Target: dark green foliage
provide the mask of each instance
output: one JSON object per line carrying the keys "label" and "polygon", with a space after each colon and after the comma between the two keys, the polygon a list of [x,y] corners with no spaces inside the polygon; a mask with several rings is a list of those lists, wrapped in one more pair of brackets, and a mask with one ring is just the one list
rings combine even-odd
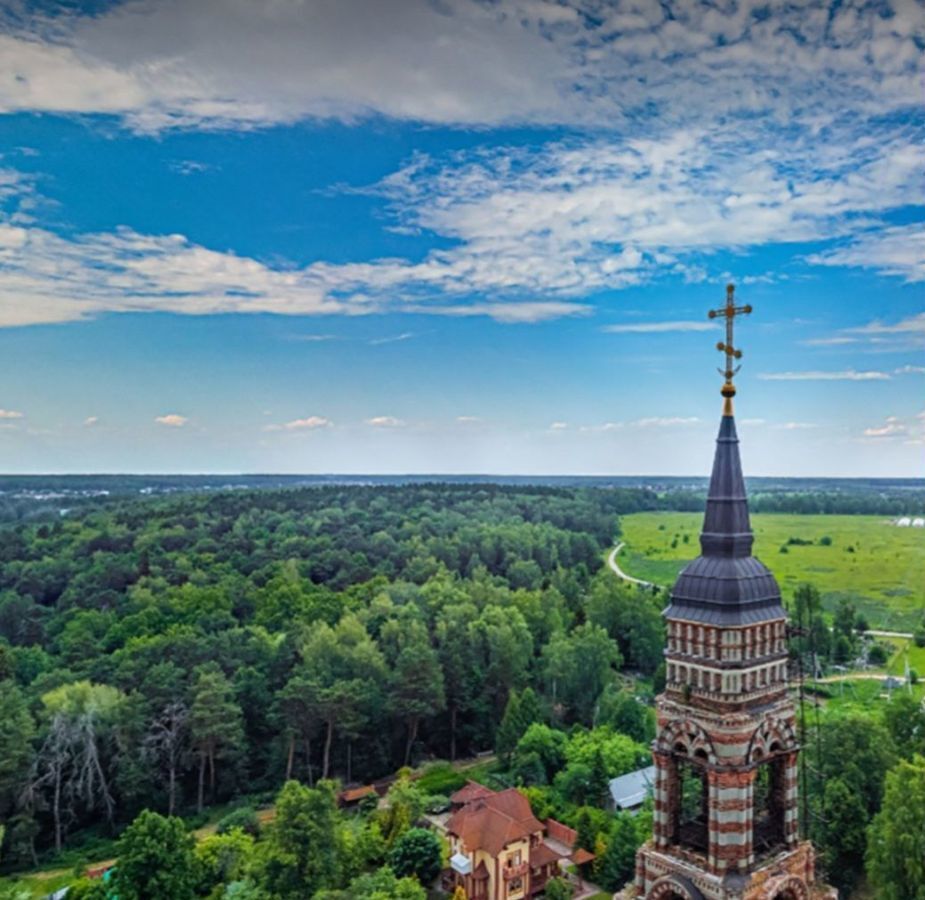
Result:
{"label": "dark green foliage", "polygon": [[217,833],[222,834],[228,833],[233,829],[238,828],[254,837],[258,836],[260,832],[260,823],[256,811],[251,806],[243,806],[232,811],[223,817],[216,826]]}
{"label": "dark green foliage", "polygon": [[892,738],[898,753],[908,760],[915,754],[925,755],[925,709],[920,701],[906,693],[896,692],[884,710],[884,722]]}
{"label": "dark green foliage", "polygon": [[424,886],[430,885],[440,873],[442,864],[441,859],[442,853],[440,839],[432,830],[421,828],[411,828],[402,835],[394,845],[388,855],[388,862],[397,877],[415,876]]}
{"label": "dark green foliage", "polygon": [[[854,885],[863,867],[864,830],[871,817],[880,810],[885,775],[896,760],[896,749],[890,733],[879,719],[854,713],[823,721],[818,733],[810,735],[804,752],[811,754],[812,771],[807,785],[813,810],[810,822],[810,835],[829,868],[829,875],[845,886]],[[851,854],[843,852],[843,847],[854,848]]]}
{"label": "dark green foliage", "polygon": [[562,878],[554,878],[547,883],[545,889],[545,896],[546,900],[569,900],[573,895],[573,890],[566,880]]}
{"label": "dark green foliage", "polygon": [[911,761],[902,761],[887,776],[883,808],[870,825],[868,837],[867,864],[868,875],[879,896],[887,900],[925,900],[925,757],[917,756]]}
{"label": "dark green foliage", "polygon": [[[5,818],[4,866],[21,868],[54,845],[55,833],[74,845],[96,827],[118,832],[144,808],[189,815],[194,807],[272,791],[289,778],[310,785],[325,774],[361,784],[392,774],[405,758],[451,758],[499,747],[511,755],[524,783],[550,783],[561,766],[561,740],[518,751],[519,742],[535,722],[607,723],[640,737],[645,726],[638,708],[614,692],[622,665],[650,672],[662,652],[658,597],[624,588],[601,563],[618,530],[616,514],[655,508],[661,501],[650,491],[476,484],[344,487],[195,494],[74,505],[67,517],[9,527],[0,546],[0,817]],[[91,792],[64,789],[65,803],[55,812],[50,751],[56,746],[79,760],[77,715],[56,717],[41,700],[47,694],[78,695],[83,684],[109,699],[105,718],[93,718],[93,752],[100,761]],[[451,772],[422,793],[450,795],[461,783]],[[37,776],[28,809],[17,807],[33,771]],[[253,828],[241,812],[221,826]],[[413,822],[386,829],[390,843]]]}
{"label": "dark green foliage", "polygon": [[616,891],[623,887],[633,876],[635,865],[635,855],[641,840],[636,823],[629,813],[622,812],[615,816],[609,830],[597,848],[600,856],[595,861],[595,878],[605,890]]}
{"label": "dark green foliage", "polygon": [[187,832],[182,821],[173,817],[166,818],[147,810],[140,814],[119,839],[117,846],[118,863],[113,878],[113,888],[121,900],[163,900],[166,896],[176,900],[190,900],[194,897],[197,878],[195,858],[193,852],[194,840]]}
{"label": "dark green foliage", "polygon": [[322,782],[314,790],[291,780],[284,786],[277,799],[276,816],[258,847],[255,865],[256,882],[271,896],[280,900],[300,900],[322,889],[334,887],[337,874],[336,808],[333,787],[329,782]]}
{"label": "dark green foliage", "polygon": [[601,697],[598,713],[597,724],[610,726],[614,730],[630,737],[637,742],[644,743],[650,742],[655,737],[655,721],[654,710],[642,703],[627,691],[610,686]]}
{"label": "dark green foliage", "polygon": [[511,756],[518,742],[530,725],[539,720],[540,716],[539,704],[535,692],[529,687],[519,694],[515,691],[511,690],[505,711],[496,735],[495,748],[505,765],[509,765]]}

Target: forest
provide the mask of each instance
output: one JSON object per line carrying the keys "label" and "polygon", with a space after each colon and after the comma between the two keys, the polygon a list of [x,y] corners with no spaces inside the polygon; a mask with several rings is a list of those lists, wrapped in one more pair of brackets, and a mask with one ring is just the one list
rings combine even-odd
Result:
{"label": "forest", "polygon": [[[29,521],[4,528],[0,557],[0,871],[16,872],[53,860],[92,861],[94,849],[119,855],[119,897],[417,898],[435,852],[414,826],[423,809],[440,804],[464,779],[449,763],[481,753],[495,753],[478,776],[494,787],[520,786],[540,816],[553,815],[578,830],[581,844],[598,856],[590,875],[611,891],[631,876],[635,849],[650,833],[651,817],[605,812],[606,780],[646,764],[655,722],[651,702],[661,685],[664,596],[621,583],[601,563],[619,532],[619,516],[646,508],[646,491],[513,485],[414,484],[191,493],[144,499],[117,498],[50,521]],[[811,830],[826,868],[849,889],[862,877],[868,821],[891,827],[892,818],[876,819],[894,778],[897,797],[925,776],[915,754],[925,752],[925,719],[914,704],[901,714],[824,715],[809,723],[825,780],[811,784]],[[337,786],[390,778],[388,808],[345,815],[336,807]],[[807,587],[795,602],[823,644],[829,635],[817,596]],[[182,881],[157,894],[136,890],[131,871],[150,874],[153,866]],[[195,845],[188,831],[225,810],[218,832]],[[837,646],[856,639],[856,621],[846,612],[832,639]],[[99,881],[76,886],[72,896],[107,896]],[[253,810],[273,801],[277,818],[264,825]],[[868,869],[879,874],[876,852],[870,851]]]}

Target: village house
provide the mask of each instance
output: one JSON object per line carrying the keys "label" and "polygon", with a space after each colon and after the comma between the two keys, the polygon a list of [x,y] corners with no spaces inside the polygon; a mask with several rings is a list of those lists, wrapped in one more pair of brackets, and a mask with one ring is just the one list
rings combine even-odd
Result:
{"label": "village house", "polygon": [[562,873],[566,864],[581,865],[593,859],[592,854],[576,846],[577,835],[574,830],[551,819],[542,822],[535,817],[525,796],[515,789],[496,792],[474,782],[469,782],[451,797],[451,814],[443,826],[450,843],[450,867],[443,872],[443,886],[451,892],[458,885],[462,885],[469,900],[520,900],[540,895],[550,879]]}

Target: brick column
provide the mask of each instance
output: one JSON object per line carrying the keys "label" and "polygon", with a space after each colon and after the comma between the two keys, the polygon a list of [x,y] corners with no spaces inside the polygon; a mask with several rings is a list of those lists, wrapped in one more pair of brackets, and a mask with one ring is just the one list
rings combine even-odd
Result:
{"label": "brick column", "polygon": [[798,754],[795,750],[786,755],[784,766],[784,794],[783,813],[784,817],[783,830],[784,841],[789,847],[799,842],[799,800],[798,787],[799,783]]}
{"label": "brick column", "polygon": [[677,802],[678,790],[678,775],[677,768],[670,754],[656,751],[653,755],[656,769],[654,791],[654,814],[653,819],[655,843],[658,848],[663,849],[668,847],[672,842],[673,821],[676,814],[674,806]]}
{"label": "brick column", "polygon": [[711,771],[709,775],[711,783],[711,801],[709,823],[709,844],[708,861],[711,869],[716,872],[733,871],[746,868],[753,860],[752,835],[754,770],[724,771]]}

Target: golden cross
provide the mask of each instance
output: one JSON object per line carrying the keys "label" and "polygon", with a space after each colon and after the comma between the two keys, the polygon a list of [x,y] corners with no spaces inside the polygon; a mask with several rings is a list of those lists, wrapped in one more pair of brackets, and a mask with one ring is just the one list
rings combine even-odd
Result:
{"label": "golden cross", "polygon": [[742,351],[733,346],[733,336],[734,320],[736,315],[746,315],[752,312],[752,305],[736,306],[734,298],[734,284],[728,284],[726,289],[727,295],[725,307],[708,311],[709,318],[714,319],[721,316],[726,319],[726,339],[717,344],[717,349],[726,354],[726,368],[718,370],[724,375],[725,379],[721,392],[725,399],[724,414],[732,415],[732,398],[735,394],[735,388],[732,381],[733,377],[740,370],[741,366],[734,367],[734,360],[742,359]]}

